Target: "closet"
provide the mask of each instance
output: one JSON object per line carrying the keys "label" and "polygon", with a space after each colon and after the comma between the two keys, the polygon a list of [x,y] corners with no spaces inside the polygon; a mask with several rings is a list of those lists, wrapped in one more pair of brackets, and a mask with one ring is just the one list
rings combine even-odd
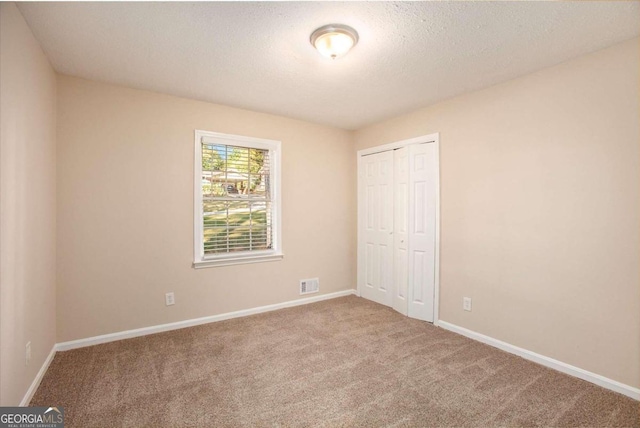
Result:
{"label": "closet", "polygon": [[431,322],[435,320],[437,283],[438,181],[438,151],[437,134],[429,136],[365,150],[358,152],[358,289],[361,296],[381,304],[392,307],[397,311],[410,317]]}

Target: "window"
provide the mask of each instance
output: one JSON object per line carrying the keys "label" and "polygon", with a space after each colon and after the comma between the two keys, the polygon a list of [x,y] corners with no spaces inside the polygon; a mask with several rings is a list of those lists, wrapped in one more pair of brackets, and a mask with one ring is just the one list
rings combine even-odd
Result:
{"label": "window", "polygon": [[195,131],[195,253],[194,268],[218,266],[282,259],[280,240],[280,142],[204,131]]}

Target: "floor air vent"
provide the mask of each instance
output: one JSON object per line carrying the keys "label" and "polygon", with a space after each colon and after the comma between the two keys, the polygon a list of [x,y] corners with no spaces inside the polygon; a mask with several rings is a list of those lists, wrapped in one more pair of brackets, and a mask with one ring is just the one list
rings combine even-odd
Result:
{"label": "floor air vent", "polygon": [[306,294],[315,293],[319,291],[319,279],[317,278],[313,278],[311,279],[304,279],[300,281],[300,294]]}

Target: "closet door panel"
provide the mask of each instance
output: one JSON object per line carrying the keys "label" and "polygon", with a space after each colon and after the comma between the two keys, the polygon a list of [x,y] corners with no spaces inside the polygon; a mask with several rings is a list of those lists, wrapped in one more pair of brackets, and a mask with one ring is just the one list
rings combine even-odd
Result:
{"label": "closet door panel", "polygon": [[359,250],[364,252],[364,257],[360,258],[361,265],[359,278],[364,277],[364,281],[359,285],[363,297],[388,306],[392,306],[393,296],[393,224],[394,217],[393,206],[393,152],[389,151],[370,155],[363,157],[365,175],[361,179],[365,187],[364,194],[363,208],[366,212],[360,218],[365,220],[365,224],[360,226],[360,231],[363,241],[360,245]]}
{"label": "closet door panel", "polygon": [[408,289],[409,267],[408,259],[409,255],[408,251],[409,193],[409,166],[408,149],[405,147],[394,150],[394,287],[393,308],[404,315],[408,315]]}
{"label": "closet door panel", "polygon": [[433,310],[435,283],[435,149],[433,144],[418,144],[409,146],[409,271],[409,296],[408,316],[426,321],[433,322]]}

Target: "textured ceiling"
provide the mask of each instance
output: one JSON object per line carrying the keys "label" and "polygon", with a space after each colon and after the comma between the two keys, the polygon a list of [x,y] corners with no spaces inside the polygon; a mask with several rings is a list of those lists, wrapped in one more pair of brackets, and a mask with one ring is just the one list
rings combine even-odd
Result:
{"label": "textured ceiling", "polygon": [[[231,2],[209,3],[19,3],[19,7],[56,70],[61,73],[306,120],[351,129],[416,109],[455,95],[489,86],[640,35],[640,2],[587,2]],[[359,44],[346,56],[333,61],[320,56],[308,42],[313,29],[329,23],[342,23],[354,27],[360,34]]]}

